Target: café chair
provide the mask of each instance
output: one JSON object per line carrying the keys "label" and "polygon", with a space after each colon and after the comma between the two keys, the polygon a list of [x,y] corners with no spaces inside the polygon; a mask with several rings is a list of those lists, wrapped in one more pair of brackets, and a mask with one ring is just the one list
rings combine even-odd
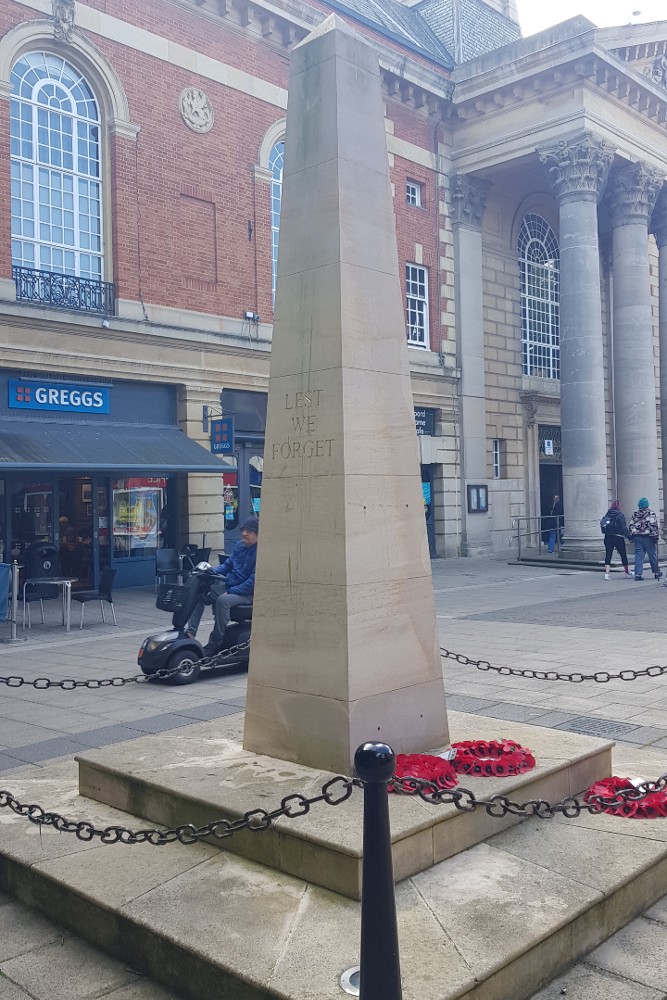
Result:
{"label": "caf\u00e9 chair", "polygon": [[60,591],[58,586],[54,585],[30,584],[29,583],[24,586],[23,601],[23,617],[22,626],[25,630],[27,619],[27,627],[32,628],[31,619],[30,604],[39,602],[41,613],[41,623],[45,625],[44,606],[43,602],[46,600],[52,600],[60,597]]}
{"label": "caf\u00e9 chair", "polygon": [[156,549],[156,564],[155,581],[156,593],[159,584],[170,582],[170,577],[176,576],[176,582],[180,582],[182,570],[181,557],[177,549],[173,548]]}
{"label": "caf\u00e9 chair", "polygon": [[99,587],[97,591],[87,591],[73,592],[71,598],[73,602],[77,602],[81,604],[81,610],[80,629],[83,629],[85,605],[92,601],[99,601],[101,610],[102,622],[106,623],[104,604],[107,603],[111,606],[114,626],[117,622],[112,594],[112,586],[117,571],[107,567],[101,573]]}
{"label": "caf\u00e9 chair", "polygon": [[[59,598],[60,594],[58,586],[45,584],[47,578],[60,576],[60,561],[58,549],[50,542],[36,541],[29,545],[24,555],[25,565],[25,579],[23,589],[23,628],[27,627],[31,628],[30,604],[39,602],[40,606],[42,625],[45,622],[43,601]],[[29,583],[30,579],[39,580],[39,583]]]}

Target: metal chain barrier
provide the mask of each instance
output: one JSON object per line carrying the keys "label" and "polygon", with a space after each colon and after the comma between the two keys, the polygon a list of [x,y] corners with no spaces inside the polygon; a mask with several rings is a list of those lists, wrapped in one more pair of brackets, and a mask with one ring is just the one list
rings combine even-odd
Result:
{"label": "metal chain barrier", "polygon": [[[597,783],[581,797],[569,796],[555,804],[539,799],[518,803],[502,795],[495,795],[487,799],[479,799],[468,789],[460,787],[454,788],[442,788],[435,782],[407,776],[400,778],[395,777],[390,784],[392,791],[401,794],[417,795],[425,802],[431,805],[452,805],[460,812],[473,812],[482,807],[491,818],[502,818],[509,815],[521,818],[552,819],[559,815],[566,819],[576,819],[583,813],[599,814],[607,811],[619,816],[642,818],[659,818],[667,816],[667,773],[655,780],[633,785],[625,779],[607,779],[625,787]],[[595,790],[601,787],[610,791],[608,795]]]}
{"label": "metal chain barrier", "polygon": [[461,664],[472,666],[479,670],[487,672],[491,671],[504,676],[514,676],[547,681],[561,681],[573,683],[582,683],[588,681],[593,681],[597,683],[607,683],[613,680],[632,681],[644,677],[655,678],[667,675],[667,666],[653,665],[642,670],[625,669],[617,673],[610,673],[606,671],[600,671],[590,674],[575,672],[570,674],[553,671],[545,671],[494,666],[489,661],[481,659],[477,660],[470,658],[463,654],[450,651],[444,647],[440,647],[441,657],[452,659]]}
{"label": "metal chain barrier", "polygon": [[282,798],[280,807],[270,812],[262,808],[256,808],[247,812],[238,820],[219,819],[200,827],[189,824],[183,824],[171,829],[147,829],[134,831],[125,827],[114,825],[99,829],[87,821],[68,819],[57,813],[44,810],[41,806],[34,804],[22,804],[10,791],[0,790],[0,808],[8,808],[36,825],[51,827],[62,833],[73,833],[79,840],[88,842],[97,838],[105,845],[120,843],[127,845],[147,843],[153,846],[162,846],[175,842],[189,846],[212,836],[215,840],[224,840],[241,831],[260,832],[268,829],[277,818],[293,819],[307,814],[313,805],[323,802],[331,806],[339,805],[349,799],[355,786],[360,787],[361,783],[358,779],[336,776],[324,784],[319,795],[308,798],[297,792]]}
{"label": "metal chain barrier", "polygon": [[[515,802],[504,795],[494,795],[487,799],[478,799],[472,791],[463,787],[444,788],[439,783],[412,776],[394,777],[389,783],[389,791],[400,794],[418,795],[428,805],[453,805],[458,811],[470,813],[483,808],[491,818],[502,818],[508,815],[520,818],[552,819],[559,815],[566,819],[576,819],[583,813],[599,814],[608,812],[618,816],[653,819],[667,816],[667,773],[655,780],[633,785],[626,779],[611,778],[597,783],[580,797],[569,796],[554,804],[542,799]],[[49,826],[62,833],[73,833],[80,841],[89,842],[97,838],[104,844],[146,844],[161,846],[176,842],[189,846],[210,837],[216,840],[224,840],[243,830],[258,832],[267,830],[275,819],[283,817],[293,819],[307,814],[312,806],[320,802],[335,806],[347,801],[355,787],[363,787],[363,782],[356,778],[336,776],[323,785],[320,794],[309,798],[295,792],[282,799],[280,807],[270,812],[262,808],[250,810],[237,820],[218,819],[200,827],[188,823],[169,829],[147,829],[135,831],[117,824],[100,829],[87,821],[67,819],[58,813],[47,811],[37,804],[22,804],[10,791],[0,790],[0,808],[6,808],[40,826]]]}
{"label": "metal chain barrier", "polygon": [[[122,687],[128,684],[137,683],[144,683],[154,680],[167,680],[172,676],[181,672],[182,667],[169,669],[163,668],[148,676],[142,673],[127,677],[115,677],[109,678],[80,680],[69,678],[55,680],[46,678],[38,678],[31,680],[18,676],[0,676],[0,685],[5,685],[11,688],[32,687],[38,690],[47,690],[53,688],[70,691],[80,688],[85,688],[93,690],[110,687]],[[230,657],[243,650],[249,648],[251,639],[230,647],[216,654],[197,660],[197,665],[203,670],[223,666]]]}

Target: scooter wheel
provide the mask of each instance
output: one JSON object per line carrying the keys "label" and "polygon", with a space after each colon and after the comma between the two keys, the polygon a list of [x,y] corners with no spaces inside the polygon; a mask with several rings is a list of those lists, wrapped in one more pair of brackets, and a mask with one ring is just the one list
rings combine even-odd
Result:
{"label": "scooter wheel", "polygon": [[200,672],[199,660],[191,650],[183,650],[176,653],[167,661],[167,670],[179,670],[168,678],[168,682],[172,685],[179,686],[192,683],[197,680]]}

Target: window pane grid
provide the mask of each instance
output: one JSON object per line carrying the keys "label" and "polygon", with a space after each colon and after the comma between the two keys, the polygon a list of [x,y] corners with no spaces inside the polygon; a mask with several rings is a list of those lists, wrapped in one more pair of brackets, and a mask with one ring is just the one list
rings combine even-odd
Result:
{"label": "window pane grid", "polygon": [[279,237],[284,156],[285,146],[282,140],[274,145],[269,158],[269,168],[272,174],[270,199],[271,203],[271,234],[272,256],[272,300],[275,308],[275,299],[277,280]]}
{"label": "window pane grid", "polygon": [[18,61],[12,72],[11,127],[12,185],[13,264],[99,280],[103,277],[101,186],[98,179],[100,175],[99,112],[92,91],[79,72],[59,57],[44,52],[27,54]]}
{"label": "window pane grid", "polygon": [[519,238],[519,262],[521,293],[522,353],[522,369],[524,374],[553,379],[560,378],[559,317],[559,249],[555,235],[545,219],[530,213],[523,220]]}
{"label": "window pane grid", "polygon": [[406,303],[407,339],[410,346],[428,349],[429,345],[428,281],[428,273],[426,268],[418,265],[406,264]]}

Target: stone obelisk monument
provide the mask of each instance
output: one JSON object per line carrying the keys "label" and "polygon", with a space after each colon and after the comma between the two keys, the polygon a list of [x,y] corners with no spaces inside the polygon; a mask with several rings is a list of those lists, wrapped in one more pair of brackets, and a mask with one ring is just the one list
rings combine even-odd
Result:
{"label": "stone obelisk monument", "polygon": [[278,281],[270,378],[260,535],[244,741],[246,750],[337,772],[351,773],[354,750],[367,739],[389,742],[397,752],[417,752],[448,744],[446,707],[438,646],[396,242],[378,61],[375,50],[334,14],[293,50],[289,89]]}

